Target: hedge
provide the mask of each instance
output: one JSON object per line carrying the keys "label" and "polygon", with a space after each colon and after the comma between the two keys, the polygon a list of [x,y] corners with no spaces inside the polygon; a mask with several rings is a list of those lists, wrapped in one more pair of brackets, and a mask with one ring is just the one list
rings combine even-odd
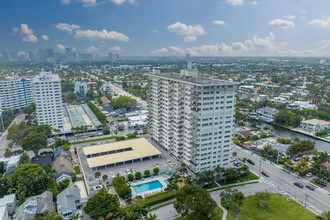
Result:
{"label": "hedge", "polygon": [[151,206],[168,200],[173,199],[174,199],[177,192],[178,191],[174,191],[170,192],[166,192],[153,195],[142,200],[142,205],[145,207]]}
{"label": "hedge", "polygon": [[106,124],[106,116],[102,113],[100,109],[95,106],[92,102],[87,102],[87,104],[89,107],[93,112],[100,122],[104,125]]}

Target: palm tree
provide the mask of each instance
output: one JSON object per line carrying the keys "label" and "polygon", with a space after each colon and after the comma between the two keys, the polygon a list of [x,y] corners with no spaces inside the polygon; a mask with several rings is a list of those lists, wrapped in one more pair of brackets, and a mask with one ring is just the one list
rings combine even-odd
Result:
{"label": "palm tree", "polygon": [[130,134],[131,125],[130,127],[131,123],[130,121],[127,122],[129,132]]}
{"label": "palm tree", "polygon": [[83,214],[82,216],[81,214],[77,212],[77,213],[71,216],[71,220],[78,220],[82,218],[83,218]]}
{"label": "palm tree", "polygon": [[[216,177],[217,179],[221,179],[223,171],[224,173],[226,169],[223,167],[218,167],[220,166],[216,167],[215,172],[216,170]],[[220,176],[219,174],[220,172]]]}
{"label": "palm tree", "polygon": [[119,132],[120,131],[116,130],[114,132],[116,136],[117,136],[117,135]]}
{"label": "palm tree", "polygon": [[236,192],[233,194],[233,200],[236,204],[238,206],[238,210],[236,211],[240,212],[240,208],[243,203],[244,198],[245,198],[243,193],[240,191]]}
{"label": "palm tree", "polygon": [[157,220],[157,216],[158,217],[156,214],[153,214],[149,213],[149,216],[148,216],[144,219],[149,220]]}

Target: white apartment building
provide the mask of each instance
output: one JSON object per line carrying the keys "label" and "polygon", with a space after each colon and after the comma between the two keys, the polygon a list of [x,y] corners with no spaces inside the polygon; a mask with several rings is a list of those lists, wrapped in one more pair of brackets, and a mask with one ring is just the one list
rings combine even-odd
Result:
{"label": "white apartment building", "polygon": [[79,97],[85,97],[88,91],[87,83],[85,82],[81,82],[79,81],[75,83],[75,92],[78,96],[79,94]]}
{"label": "white apartment building", "polygon": [[30,79],[20,78],[16,76],[12,76],[14,77],[8,77],[7,79],[3,80],[0,81],[0,112],[4,111],[5,110],[12,110],[21,109],[33,103],[34,102],[33,95],[32,81]]}
{"label": "white apartment building", "polygon": [[61,89],[60,78],[58,74],[52,74],[52,72],[45,72],[43,71],[33,79],[34,87],[34,94],[36,107],[36,111],[38,124],[47,124],[57,129],[61,129],[63,127],[64,119],[64,115],[63,110]]}
{"label": "white apartment building", "polygon": [[149,74],[148,95],[148,108],[149,112],[148,127],[151,138],[177,158],[186,164],[191,171],[195,173],[205,170],[213,170],[218,166],[227,168],[230,164],[231,142],[233,126],[233,118],[235,99],[235,83],[233,82],[206,78],[199,78],[197,70],[181,70],[181,74],[169,73],[162,73],[158,70],[154,70],[153,74]]}

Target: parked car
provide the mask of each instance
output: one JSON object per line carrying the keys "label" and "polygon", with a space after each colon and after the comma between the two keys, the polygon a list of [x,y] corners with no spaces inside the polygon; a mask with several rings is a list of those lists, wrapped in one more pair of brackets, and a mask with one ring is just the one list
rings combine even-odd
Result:
{"label": "parked car", "polygon": [[132,168],[131,171],[132,174],[136,173],[136,170]]}
{"label": "parked car", "polygon": [[91,177],[89,177],[89,182],[92,182],[93,180],[93,178]]}
{"label": "parked car", "polygon": [[171,161],[170,160],[166,160],[167,164],[170,166],[171,165]]}
{"label": "parked car", "polygon": [[159,164],[158,163],[154,163],[155,168],[156,167],[159,167]]}
{"label": "parked car", "polygon": [[260,173],[264,175],[264,176],[269,177],[269,174],[263,171]]}
{"label": "parked car", "polygon": [[131,173],[129,169],[126,169],[126,173],[129,174]]}
{"label": "parked car", "polygon": [[247,159],[247,162],[253,165],[255,165],[255,162],[253,160],[249,159]]}
{"label": "parked car", "polygon": [[111,177],[114,178],[116,177],[116,174],[112,173],[111,172]]}
{"label": "parked car", "polygon": [[74,164],[77,164],[78,162],[76,158],[74,161]]}
{"label": "parked car", "polygon": [[238,162],[234,162],[234,166],[238,167],[242,165],[242,163],[237,161]]}
{"label": "parked car", "polygon": [[309,172],[311,173],[307,173],[306,176],[307,177],[309,177],[313,176],[313,173]]}
{"label": "parked car", "polygon": [[300,188],[303,188],[303,184],[302,184],[298,182],[294,182],[294,185]]}
{"label": "parked car", "polygon": [[314,191],[314,187],[313,187],[309,185],[306,185],[304,186],[312,191]]}

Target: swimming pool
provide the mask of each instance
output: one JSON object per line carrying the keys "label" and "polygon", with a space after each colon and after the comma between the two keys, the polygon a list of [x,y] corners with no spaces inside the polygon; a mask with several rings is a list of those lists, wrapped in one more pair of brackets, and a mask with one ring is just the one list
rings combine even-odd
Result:
{"label": "swimming pool", "polygon": [[165,173],[161,175],[166,178],[167,178],[175,174],[176,173],[168,173],[170,174]]}
{"label": "swimming pool", "polygon": [[157,180],[154,181],[145,183],[133,186],[132,187],[137,194],[140,193],[148,191],[159,188],[163,187],[163,185]]}

